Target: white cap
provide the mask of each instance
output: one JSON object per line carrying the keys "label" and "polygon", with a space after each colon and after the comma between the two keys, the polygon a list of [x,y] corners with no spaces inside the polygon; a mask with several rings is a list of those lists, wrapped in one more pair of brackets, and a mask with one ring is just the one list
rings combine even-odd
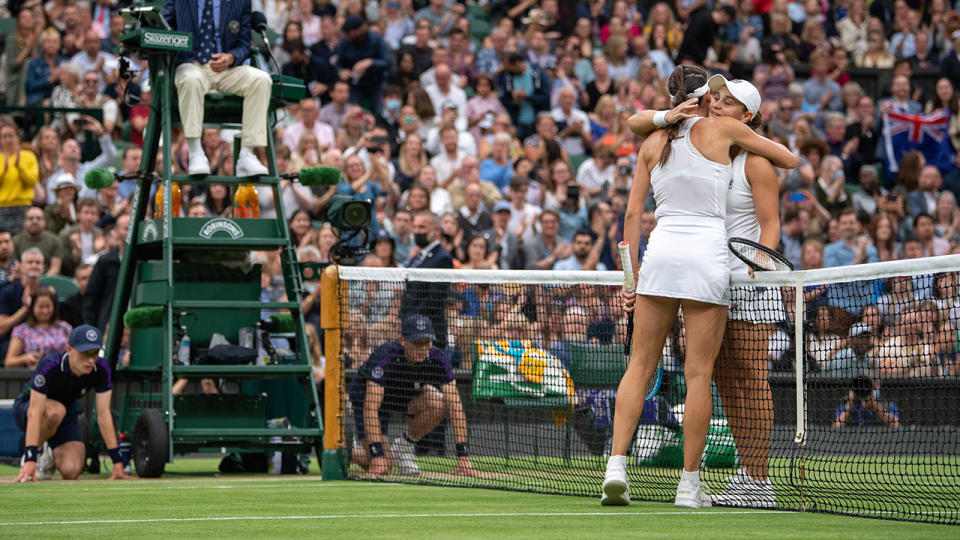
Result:
{"label": "white cap", "polygon": [[759,91],[753,84],[748,81],[740,79],[727,80],[723,75],[718,74],[713,76],[708,80],[708,84],[711,91],[715,92],[725,85],[728,88],[732,96],[742,103],[755,117],[758,112],[761,102],[761,97]]}
{"label": "white cap", "polygon": [[58,176],[53,188],[55,192],[62,188],[71,187],[78,188],[77,183],[75,177],[71,174],[67,172],[63,172]]}

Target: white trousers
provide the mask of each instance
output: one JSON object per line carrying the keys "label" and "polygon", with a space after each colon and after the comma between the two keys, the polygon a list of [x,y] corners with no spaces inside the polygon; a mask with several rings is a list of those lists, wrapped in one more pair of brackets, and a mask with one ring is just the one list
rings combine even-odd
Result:
{"label": "white trousers", "polygon": [[193,62],[177,65],[175,76],[175,83],[178,94],[180,115],[185,137],[190,138],[200,138],[202,133],[205,94],[211,91],[243,96],[242,129],[242,146],[247,147],[258,147],[265,146],[267,142],[267,116],[272,84],[269,74],[261,70],[248,66],[238,66],[216,73],[208,65]]}

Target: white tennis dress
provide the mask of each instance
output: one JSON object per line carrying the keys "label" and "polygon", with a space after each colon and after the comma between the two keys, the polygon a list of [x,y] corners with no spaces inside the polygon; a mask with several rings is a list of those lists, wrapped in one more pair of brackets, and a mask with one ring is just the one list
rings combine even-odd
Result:
{"label": "white tennis dress", "polygon": [[[732,160],[732,183],[727,194],[726,228],[728,236],[744,238],[754,241],[759,241],[761,232],[750,184],[746,177],[745,166],[748,152],[741,152]],[[728,320],[745,321],[754,324],[776,323],[786,319],[780,290],[778,288],[732,287],[730,291],[730,304]],[[747,265],[727,250],[731,279],[740,278],[749,278]]]}
{"label": "white tennis dress", "polygon": [[727,305],[729,301],[729,265],[727,257],[725,216],[728,190],[731,180],[731,166],[706,159],[693,145],[689,136],[692,126],[702,118],[684,120],[679,130],[678,137],[669,143],[672,147],[670,156],[664,166],[657,165],[651,172],[650,180],[656,205],[657,225],[652,233],[639,270],[637,294],[695,300],[715,304]]}

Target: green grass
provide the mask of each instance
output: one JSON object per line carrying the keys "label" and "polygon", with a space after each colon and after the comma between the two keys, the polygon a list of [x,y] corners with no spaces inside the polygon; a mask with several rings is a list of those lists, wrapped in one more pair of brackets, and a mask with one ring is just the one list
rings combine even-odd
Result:
{"label": "green grass", "polygon": [[32,485],[9,484],[16,469],[0,465],[0,496],[4,510],[0,523],[0,538],[121,537],[345,538],[560,538],[583,537],[608,538],[845,538],[957,538],[959,527],[864,519],[823,514],[725,509],[684,510],[665,503],[635,503],[628,507],[600,507],[598,499],[489,490],[363,482],[323,482],[316,472],[307,476],[217,475],[215,459],[178,459],[162,479],[107,483],[105,474],[84,477],[78,482],[50,481]]}

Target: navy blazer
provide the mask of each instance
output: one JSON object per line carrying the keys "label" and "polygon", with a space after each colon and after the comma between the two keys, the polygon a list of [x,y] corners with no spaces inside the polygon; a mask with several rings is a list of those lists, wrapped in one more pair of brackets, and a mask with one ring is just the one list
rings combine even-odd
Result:
{"label": "navy blazer", "polygon": [[[434,344],[441,349],[445,348],[447,343],[447,325],[445,307],[449,290],[449,283],[409,281],[401,300],[400,315],[401,320],[410,315],[417,314],[425,316],[431,320],[436,338]],[[439,244],[435,244],[426,253],[418,268],[453,269],[452,257],[449,252]]]}
{"label": "navy blazer", "polygon": [[[251,53],[251,0],[220,0],[220,31],[221,41],[220,46],[221,52],[227,52],[234,55],[234,66],[241,65]],[[163,15],[172,29],[193,34],[194,45],[196,51],[200,32],[200,17],[197,11],[197,0],[167,0],[164,9]],[[184,52],[177,57],[177,64],[194,61],[196,57],[196,52]]]}

